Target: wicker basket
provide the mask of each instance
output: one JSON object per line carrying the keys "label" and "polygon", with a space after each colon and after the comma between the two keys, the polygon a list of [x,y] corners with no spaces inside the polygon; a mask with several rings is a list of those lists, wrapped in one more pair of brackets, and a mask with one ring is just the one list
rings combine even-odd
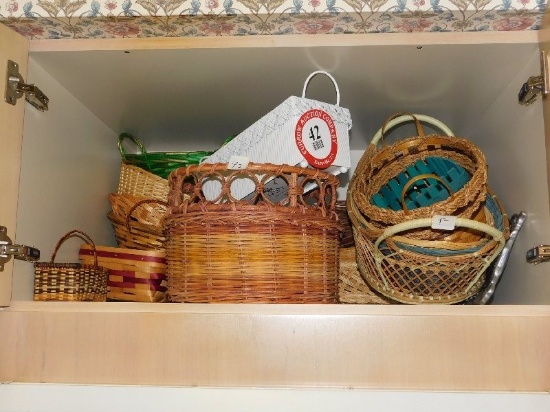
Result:
{"label": "wicker basket", "polygon": [[[482,152],[468,140],[452,136],[434,135],[425,136],[421,124],[416,115],[397,113],[389,118],[368,147],[360,161],[352,179],[348,193],[372,227],[380,230],[373,233],[373,237],[377,237],[386,227],[407,221],[438,215],[451,215],[483,221],[483,204],[486,195],[487,175],[486,161]],[[378,142],[392,120],[410,119],[411,115],[416,124],[418,135],[379,149]],[[456,181],[449,181],[451,174],[433,167],[432,160],[436,160],[441,167],[450,166],[449,171],[457,172],[456,166],[469,175],[469,179],[465,179],[462,173]],[[442,233],[420,229],[413,233],[409,233],[411,237],[430,240],[441,239]],[[385,192],[389,195],[398,196],[398,208],[382,207],[377,199]],[[426,205],[410,209],[406,206],[407,202],[414,204],[419,202],[421,198],[440,200],[433,203],[420,203]],[[415,187],[413,193],[421,192],[421,196],[405,199],[410,186]],[[464,233],[457,233],[449,236],[457,236],[464,237]],[[467,236],[463,241],[472,241]],[[393,199],[386,199],[389,205]],[[432,119],[424,115],[423,119]]]}
{"label": "wicker basket", "polygon": [[168,196],[169,188],[168,181],[145,170],[139,167],[124,163],[121,164],[117,193],[166,201]]}
{"label": "wicker basket", "polygon": [[339,302],[350,304],[390,304],[397,303],[380,294],[371,288],[365,281],[361,275],[356,260],[356,251],[355,247],[340,248],[340,269],[338,286],[339,290]]}
{"label": "wicker basket", "polygon": [[[147,152],[141,142],[131,134],[127,133],[122,133],[119,135],[118,146],[121,156],[123,162],[127,164],[139,167],[164,179],[168,178],[170,172],[178,168],[198,164],[205,158],[213,154],[213,151],[165,152]],[[123,142],[127,139],[135,144],[140,151],[140,154],[128,154],[124,148]]]}
{"label": "wicker basket", "polygon": [[[107,282],[109,270],[98,265],[96,248],[91,238],[84,232],[73,230],[63,236],[56,245],[50,262],[35,262],[34,267],[34,300],[39,301],[105,301],[107,296]],[[73,236],[80,237],[88,244],[92,252],[92,258],[90,264],[72,263],[55,263],[55,257],[62,243]]]}
{"label": "wicker basket", "polygon": [[138,222],[144,225],[149,225],[155,228],[157,233],[162,233],[162,219],[166,213],[167,207],[165,202],[140,196],[136,196],[124,194],[111,193],[107,196],[111,205],[111,210],[114,217],[121,221],[125,221],[129,218]]}
{"label": "wicker basket", "polygon": [[[339,226],[335,209],[337,178],[330,174],[316,170],[284,165],[252,164],[241,170],[228,170],[227,164],[203,164],[175,170],[170,177],[170,206],[164,225],[166,238],[168,290],[170,300],[176,302],[251,302],[274,303],[336,303],[338,291],[339,253]],[[236,201],[231,194],[231,184],[241,179],[255,181],[256,189],[249,201]],[[275,205],[264,191],[266,182],[276,178],[287,181],[287,196]],[[221,190],[215,201],[205,199],[202,186],[210,181],[217,181]],[[191,198],[185,198],[182,186],[189,179],[193,179],[194,189]],[[312,199],[304,192],[313,183],[321,194]]]}
{"label": "wicker basket", "polygon": [[[352,200],[348,199],[349,216],[352,219],[357,252],[357,260],[359,271],[369,286],[386,297],[399,302],[413,304],[450,304],[464,301],[478,292],[484,283],[486,270],[502,249],[506,240],[507,223],[503,231],[487,224],[472,220],[456,218],[455,227],[464,227],[483,234],[484,243],[476,244],[472,250],[471,245],[458,244],[448,241],[421,241],[421,247],[414,244],[420,240],[407,238],[406,234],[417,228],[432,228],[432,218],[418,219],[401,223],[387,228],[380,237],[373,241],[364,229],[365,221]],[[401,243],[407,241],[406,247]]]}
{"label": "wicker basket", "polygon": [[[156,302],[164,302],[166,298],[166,265],[165,252],[161,250],[147,251],[112,247],[96,246],[98,263],[109,270],[107,299],[115,301]],[[94,259],[94,252],[90,245],[81,245],[79,254],[80,260],[85,264],[91,264]]]}
{"label": "wicker basket", "polygon": [[354,246],[354,240],[353,235],[352,224],[350,220],[347,212],[347,208],[346,201],[345,200],[341,201],[336,201],[336,211],[340,223],[342,228],[340,234],[340,248],[348,248]]}
{"label": "wicker basket", "polygon": [[164,249],[165,238],[161,228],[154,225],[146,224],[140,222],[132,219],[123,219],[117,216],[115,216],[113,212],[109,212],[107,216],[113,226],[115,238],[119,247],[143,250],[155,250]]}

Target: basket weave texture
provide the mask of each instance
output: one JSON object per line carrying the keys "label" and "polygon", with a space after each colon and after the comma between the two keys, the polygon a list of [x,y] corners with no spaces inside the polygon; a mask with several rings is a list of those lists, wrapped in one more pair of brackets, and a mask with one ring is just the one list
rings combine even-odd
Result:
{"label": "basket weave texture", "polygon": [[387,243],[373,243],[365,238],[357,247],[357,260],[359,269],[364,278],[371,287],[389,298],[403,303],[416,304],[449,304],[461,302],[476,294],[485,283],[485,272],[491,263],[501,251],[505,241],[504,236],[499,236],[474,253],[465,253],[436,257],[429,254],[399,249],[391,249]]}
{"label": "basket weave texture", "polygon": [[397,303],[377,292],[367,284],[361,275],[356,260],[356,251],[355,247],[348,247],[344,248],[340,248],[340,263],[339,286],[339,302],[351,304],[390,304]]}
{"label": "basket weave texture", "polygon": [[446,240],[422,240],[411,238],[406,235],[418,227],[429,227],[432,221],[430,218],[412,220],[386,228],[381,236],[373,240],[367,221],[357,208],[352,198],[348,198],[348,214],[352,222],[357,253],[357,262],[360,273],[370,287],[391,300],[411,304],[449,304],[458,303],[475,295],[484,284],[488,267],[501,251],[509,234],[509,223],[501,204],[495,196],[491,195],[487,200],[485,211],[487,218],[485,223],[467,219],[456,219],[464,222],[457,226],[467,226],[469,230],[479,234],[479,241],[463,243]]}
{"label": "basket weave texture", "polygon": [[112,193],[108,196],[111,206],[111,210],[107,215],[113,227],[116,240],[119,247],[146,250],[156,250],[163,249],[165,240],[162,227],[162,219],[167,210],[167,202],[141,196],[136,196],[124,194]]}
{"label": "basket weave texture", "polygon": [[[417,115],[398,113],[388,118],[363,155],[350,184],[347,199],[348,215],[352,223],[357,255],[357,263],[361,275],[372,289],[392,300],[410,304],[450,304],[464,301],[477,293],[484,284],[486,270],[502,249],[509,234],[509,223],[502,205],[487,186],[487,166],[482,152],[468,140],[455,137],[448,131],[449,136],[435,135],[425,136]],[[418,135],[379,149],[377,145],[389,124],[395,125],[412,118],[416,126]],[[420,194],[418,198],[422,204],[408,209],[406,196],[412,204],[416,194],[409,193],[410,187]],[[455,222],[443,229],[437,225],[437,216],[443,217],[443,221]],[[447,128],[435,119],[422,117],[443,130]],[[398,198],[399,207],[388,207],[394,196]],[[456,168],[448,173],[443,169],[448,166]],[[387,201],[375,200],[377,196],[385,196]],[[431,164],[433,168],[425,174],[425,168]],[[432,173],[437,168],[441,175]],[[458,181],[448,181],[454,176]],[[438,194],[431,190],[442,190]],[[436,200],[429,204],[430,198]]]}
{"label": "basket weave texture", "polygon": [[[339,254],[339,225],[335,210],[337,178],[325,172],[285,165],[251,164],[240,170],[229,170],[226,164],[204,164],[176,170],[170,176],[169,210],[164,222],[169,299],[174,302],[250,302],[273,303],[337,303],[338,290]],[[231,185],[243,178],[254,183],[255,191],[247,200],[238,201],[231,194]],[[286,196],[274,204],[265,185],[274,178],[287,183]],[[202,188],[204,183],[216,181],[220,190],[215,199],[205,199]],[[307,192],[312,185],[316,187],[315,196],[309,196]],[[183,189],[191,181],[193,188],[192,194]]]}
{"label": "basket weave texture", "polygon": [[169,191],[169,187],[167,179],[162,178],[151,173],[139,167],[124,163],[121,163],[117,193],[160,200],[161,201],[166,201]]}
{"label": "basket weave texture", "polygon": [[167,209],[166,205],[169,189],[168,180],[155,175],[139,167],[123,163],[121,163],[117,193],[112,193],[108,196],[111,206],[111,210],[107,216],[113,227],[118,246],[125,248],[133,248],[142,250],[163,249],[165,240],[162,230],[161,220]]}
{"label": "basket weave texture", "polygon": [[[368,220],[371,231],[371,239],[378,237],[386,227],[406,221],[439,215],[450,215],[483,221],[483,204],[486,195],[487,179],[487,169],[485,157],[481,151],[467,139],[440,135],[425,135],[420,121],[413,115],[409,115],[414,119],[418,135],[396,142],[389,146],[378,148],[378,141],[374,139],[368,147],[359,162],[348,191],[348,197],[351,197],[359,210]],[[448,193],[448,186],[445,181],[446,176],[438,176],[432,173],[418,176],[411,173],[412,167],[431,159],[439,158],[458,165],[470,174],[469,180],[457,191]],[[410,209],[406,208],[407,187],[422,190],[434,189],[434,185],[447,192],[446,198],[428,205]],[[382,192],[384,187],[391,184],[395,185],[402,189],[401,198],[402,207],[397,210],[387,207],[379,207],[374,200]],[[439,239],[473,241],[472,237],[462,232],[456,232],[451,235],[431,230],[419,230],[407,234],[412,238],[432,240]],[[397,116],[404,115],[398,112],[387,119],[381,131],[382,137],[388,123]],[[409,181],[403,182],[396,178],[408,175]]]}
{"label": "basket weave texture", "polygon": [[[50,262],[35,262],[34,267],[34,301],[105,301],[107,296],[107,281],[109,273],[108,269],[98,265],[96,248],[91,238],[84,232],[73,230],[63,236],[56,245]],[[92,257],[90,264],[72,263],[55,263],[55,257],[62,243],[74,236],[80,237],[91,247]]]}
{"label": "basket weave texture", "polygon": [[[164,251],[145,251],[132,249],[98,246],[97,251],[98,263],[109,270],[107,299],[118,301],[149,302],[163,302],[166,298],[166,260]],[[92,248],[87,244],[81,246],[79,256],[82,263],[89,264],[93,262],[94,257]]]}

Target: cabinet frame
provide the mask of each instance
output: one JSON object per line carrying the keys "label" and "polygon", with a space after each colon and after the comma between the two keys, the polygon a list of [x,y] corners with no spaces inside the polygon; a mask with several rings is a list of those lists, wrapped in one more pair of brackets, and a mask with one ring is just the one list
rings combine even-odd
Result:
{"label": "cabinet frame", "polygon": [[[254,387],[327,387],[425,390],[491,391],[527,391],[548,392],[550,388],[550,306],[440,307],[417,306],[333,305],[186,305],[172,304],[12,302],[10,307],[0,310],[0,329],[4,338],[0,341],[0,381],[99,384]],[[296,44],[297,38],[286,36],[243,39],[177,39],[47,40],[30,42],[30,52],[53,50],[110,50],[201,47],[273,47]],[[534,34],[526,31],[514,37],[500,33],[420,34],[409,37],[402,34],[361,37],[299,36],[300,46],[358,42],[381,45],[394,44],[431,44],[498,43],[504,41],[532,41]]]}

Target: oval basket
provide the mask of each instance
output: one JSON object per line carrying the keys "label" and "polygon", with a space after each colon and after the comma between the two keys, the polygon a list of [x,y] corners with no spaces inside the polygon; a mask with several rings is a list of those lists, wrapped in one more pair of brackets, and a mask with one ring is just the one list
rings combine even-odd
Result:
{"label": "oval basket", "polygon": [[[229,170],[226,164],[204,164],[176,170],[170,176],[169,212],[164,222],[169,300],[176,302],[250,302],[273,303],[336,303],[338,294],[339,250],[339,225],[335,208],[338,179],[333,175],[317,170],[282,165],[250,164],[243,170]],[[232,183],[247,178],[256,188],[247,200],[237,200],[231,194]],[[275,179],[286,182],[285,189],[276,194],[276,203],[266,184]],[[204,196],[203,186],[209,182],[216,182],[219,191],[214,199],[209,200]],[[181,188],[191,181],[194,189],[191,195]]]}
{"label": "oval basket", "polygon": [[[372,227],[383,231],[386,227],[403,222],[436,215],[450,215],[483,221],[483,204],[486,194],[487,170],[485,158],[482,152],[468,140],[452,136],[434,135],[425,136],[419,119],[439,126],[442,123],[428,116],[397,113],[388,118],[363,155],[352,178],[348,192],[348,198],[352,198],[357,207],[369,222]],[[427,193],[431,190],[437,191],[439,196],[443,195],[439,201],[412,209],[399,207],[395,210],[389,207],[381,207],[373,200],[383,192],[384,188],[392,184],[397,187],[391,192],[404,194],[403,189],[412,181],[419,178],[420,173],[422,184],[416,184],[414,189]],[[424,174],[424,170],[418,168],[419,163],[429,167],[428,159],[446,160],[447,166],[459,165],[461,169],[468,173],[470,179],[461,178],[465,183],[454,192],[439,182],[449,179],[446,173],[429,168],[429,174]],[[379,149],[378,143],[387,128],[413,118],[418,135]],[[424,239],[437,239],[442,235],[436,232],[419,229],[409,236]],[[426,176],[438,176],[438,180]]]}
{"label": "oval basket", "polygon": [[501,230],[491,225],[473,220],[458,218],[455,230],[462,229],[481,233],[479,241],[473,244],[444,241],[432,241],[412,239],[406,235],[412,230],[431,227],[432,218],[417,219],[388,227],[378,238],[373,239],[366,234],[364,218],[355,206],[352,199],[348,199],[349,215],[352,221],[357,252],[357,260],[359,271],[369,286],[381,294],[395,301],[411,304],[447,304],[458,303],[469,298],[479,291],[485,280],[485,270],[500,252],[509,233],[508,220],[500,210],[487,209],[488,214],[493,213],[491,220],[501,226]]}

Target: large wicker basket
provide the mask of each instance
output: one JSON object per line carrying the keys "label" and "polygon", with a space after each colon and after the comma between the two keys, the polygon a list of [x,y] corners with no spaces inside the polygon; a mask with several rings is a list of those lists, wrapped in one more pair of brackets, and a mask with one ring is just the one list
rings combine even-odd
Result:
{"label": "large wicker basket", "polygon": [[[176,170],[170,176],[169,210],[164,225],[168,268],[167,272],[169,299],[174,302],[251,302],[274,303],[336,303],[338,291],[339,251],[339,225],[335,210],[337,178],[325,172],[285,165],[251,164],[240,170],[229,170],[226,164],[204,164]],[[247,201],[237,201],[231,194],[232,184],[243,179],[254,182],[255,190]],[[286,194],[281,201],[273,203],[265,186],[271,179],[281,179],[287,183]],[[219,184],[219,194],[214,201],[205,199],[202,187],[213,180]],[[185,193],[182,187],[191,180],[194,187],[193,193]],[[315,196],[311,197],[306,193],[311,186],[317,188]]]}

